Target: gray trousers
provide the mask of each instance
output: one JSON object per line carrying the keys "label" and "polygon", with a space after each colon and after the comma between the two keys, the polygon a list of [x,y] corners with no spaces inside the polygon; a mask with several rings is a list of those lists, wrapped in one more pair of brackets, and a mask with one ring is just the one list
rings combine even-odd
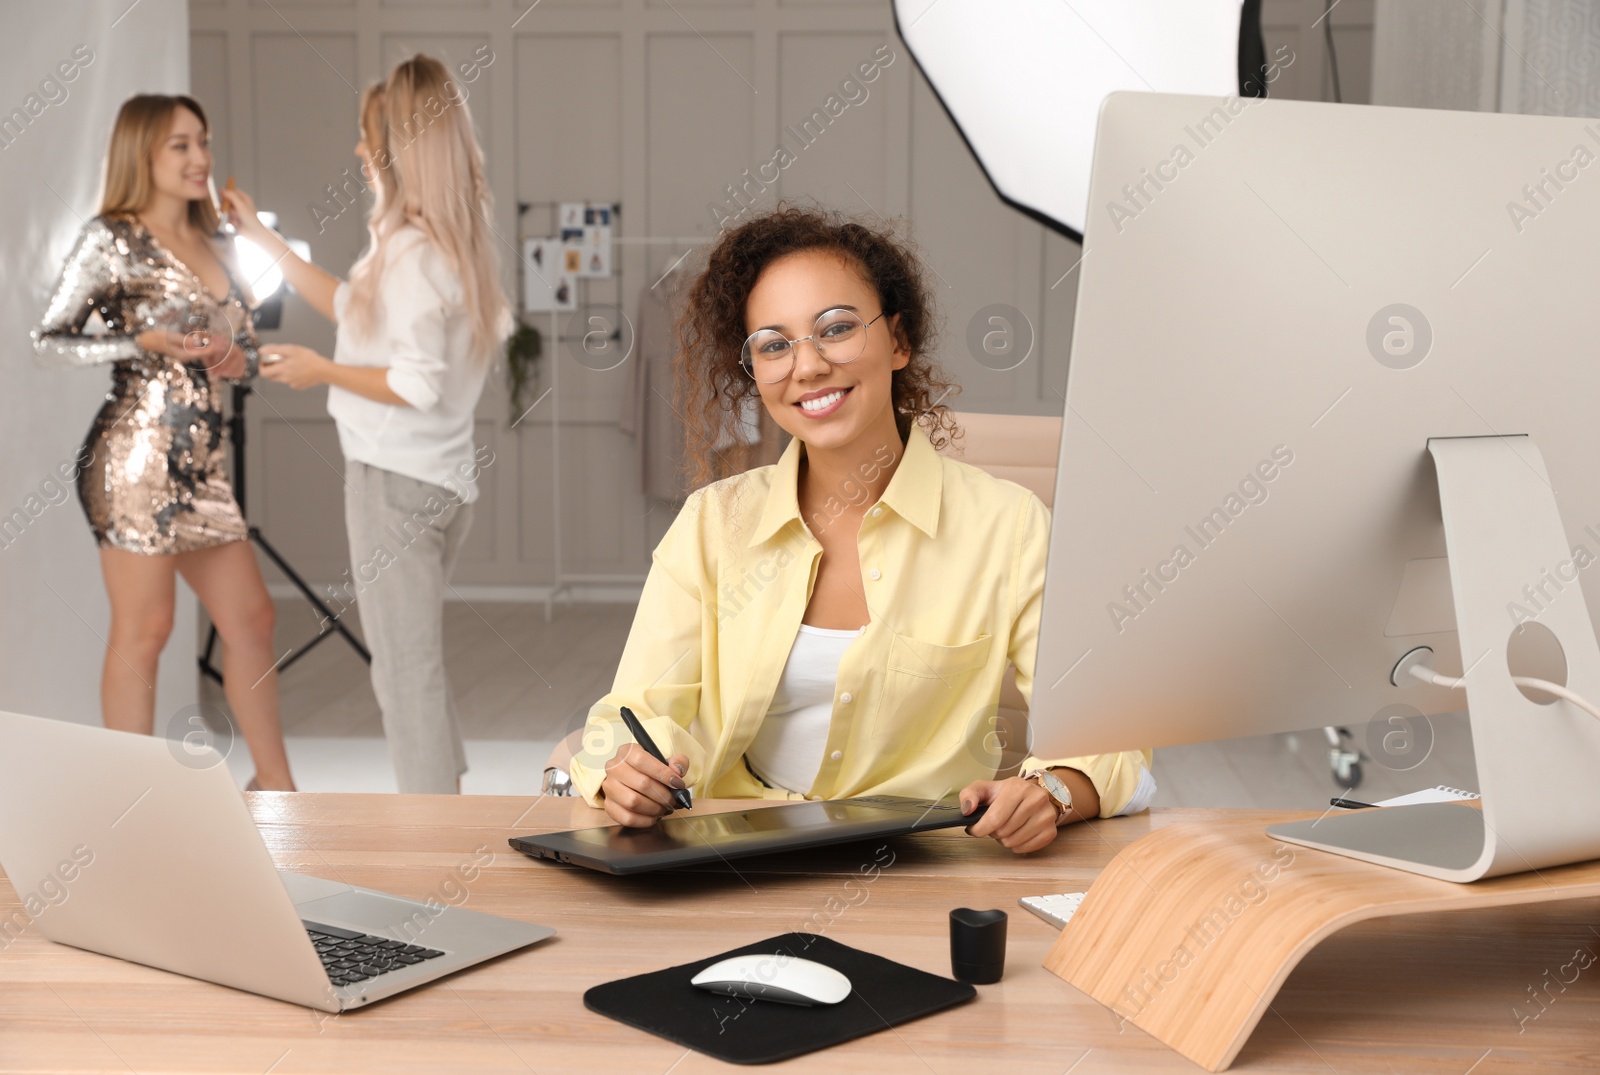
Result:
{"label": "gray trousers", "polygon": [[346,519],[354,585],[365,640],[372,655],[371,678],[401,793],[456,793],[458,778],[467,768],[456,708],[445,670],[443,655],[443,605],[446,584],[471,525],[472,509],[442,487],[348,459],[346,473]]}

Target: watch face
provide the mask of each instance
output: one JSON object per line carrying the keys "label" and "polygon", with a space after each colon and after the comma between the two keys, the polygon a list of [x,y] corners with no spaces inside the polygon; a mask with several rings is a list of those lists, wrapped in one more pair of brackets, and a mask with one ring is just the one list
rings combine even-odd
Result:
{"label": "watch face", "polygon": [[1043,772],[1039,774],[1041,784],[1047,791],[1062,807],[1070,809],[1071,801],[1071,792],[1062,781],[1052,773]]}

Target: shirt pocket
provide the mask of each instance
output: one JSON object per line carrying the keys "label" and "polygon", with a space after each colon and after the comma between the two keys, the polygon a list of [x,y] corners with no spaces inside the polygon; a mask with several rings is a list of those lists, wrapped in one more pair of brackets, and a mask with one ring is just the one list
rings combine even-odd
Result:
{"label": "shirt pocket", "polygon": [[875,738],[893,741],[900,747],[945,753],[959,744],[971,715],[959,712],[958,707],[967,696],[974,677],[988,664],[994,637],[986,633],[969,642],[956,645],[930,643],[898,633],[891,640],[885,674],[884,691],[875,722]]}

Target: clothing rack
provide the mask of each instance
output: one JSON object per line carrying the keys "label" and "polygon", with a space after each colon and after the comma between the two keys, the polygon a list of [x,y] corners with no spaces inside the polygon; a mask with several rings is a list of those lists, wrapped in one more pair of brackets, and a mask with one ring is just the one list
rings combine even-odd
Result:
{"label": "clothing rack", "polygon": [[[567,571],[564,553],[564,509],[562,460],[560,370],[561,344],[583,338],[585,334],[562,334],[560,319],[581,312],[588,307],[589,284],[600,278],[576,277],[579,297],[576,311],[549,311],[549,382],[551,438],[553,544],[554,578],[545,598],[545,621],[551,622],[556,597],[566,593],[569,606],[575,585],[638,585],[646,580],[643,574],[574,573]],[[631,297],[625,287],[626,269],[618,247],[664,245],[691,247],[705,241],[703,237],[620,237],[622,203],[612,202],[613,253],[612,262],[617,294],[616,307],[632,322],[626,306]],[[545,200],[517,203],[517,306],[519,323],[533,325],[533,318],[524,307],[526,264],[522,246],[526,239],[544,237],[526,234],[522,225],[527,212],[535,208],[548,208],[554,217],[563,201]],[[612,332],[612,339],[621,341],[620,325]],[[552,234],[559,234],[559,221],[553,221]]]}

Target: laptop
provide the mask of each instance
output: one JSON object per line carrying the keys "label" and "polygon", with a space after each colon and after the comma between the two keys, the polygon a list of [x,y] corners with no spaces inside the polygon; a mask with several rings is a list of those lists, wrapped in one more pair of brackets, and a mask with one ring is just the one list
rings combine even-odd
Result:
{"label": "laptop", "polygon": [[670,815],[649,828],[633,828],[616,825],[510,838],[510,846],[532,857],[563,862],[617,875],[636,874],[664,868],[720,863],[730,859],[965,826],[979,820],[985,808],[964,816],[956,799],[931,800],[884,795],[827,801],[797,802],[746,810],[697,816],[691,811]]}
{"label": "laptop", "polygon": [[[0,711],[0,866],[22,900],[22,911],[0,918],[0,951],[31,929],[53,941],[332,1013],[358,1008],[545,939],[555,932],[548,927],[467,910],[440,898],[424,903],[276,867],[222,757],[207,746]],[[292,852],[307,868],[336,873],[309,847]],[[473,859],[449,891],[469,890]]]}

